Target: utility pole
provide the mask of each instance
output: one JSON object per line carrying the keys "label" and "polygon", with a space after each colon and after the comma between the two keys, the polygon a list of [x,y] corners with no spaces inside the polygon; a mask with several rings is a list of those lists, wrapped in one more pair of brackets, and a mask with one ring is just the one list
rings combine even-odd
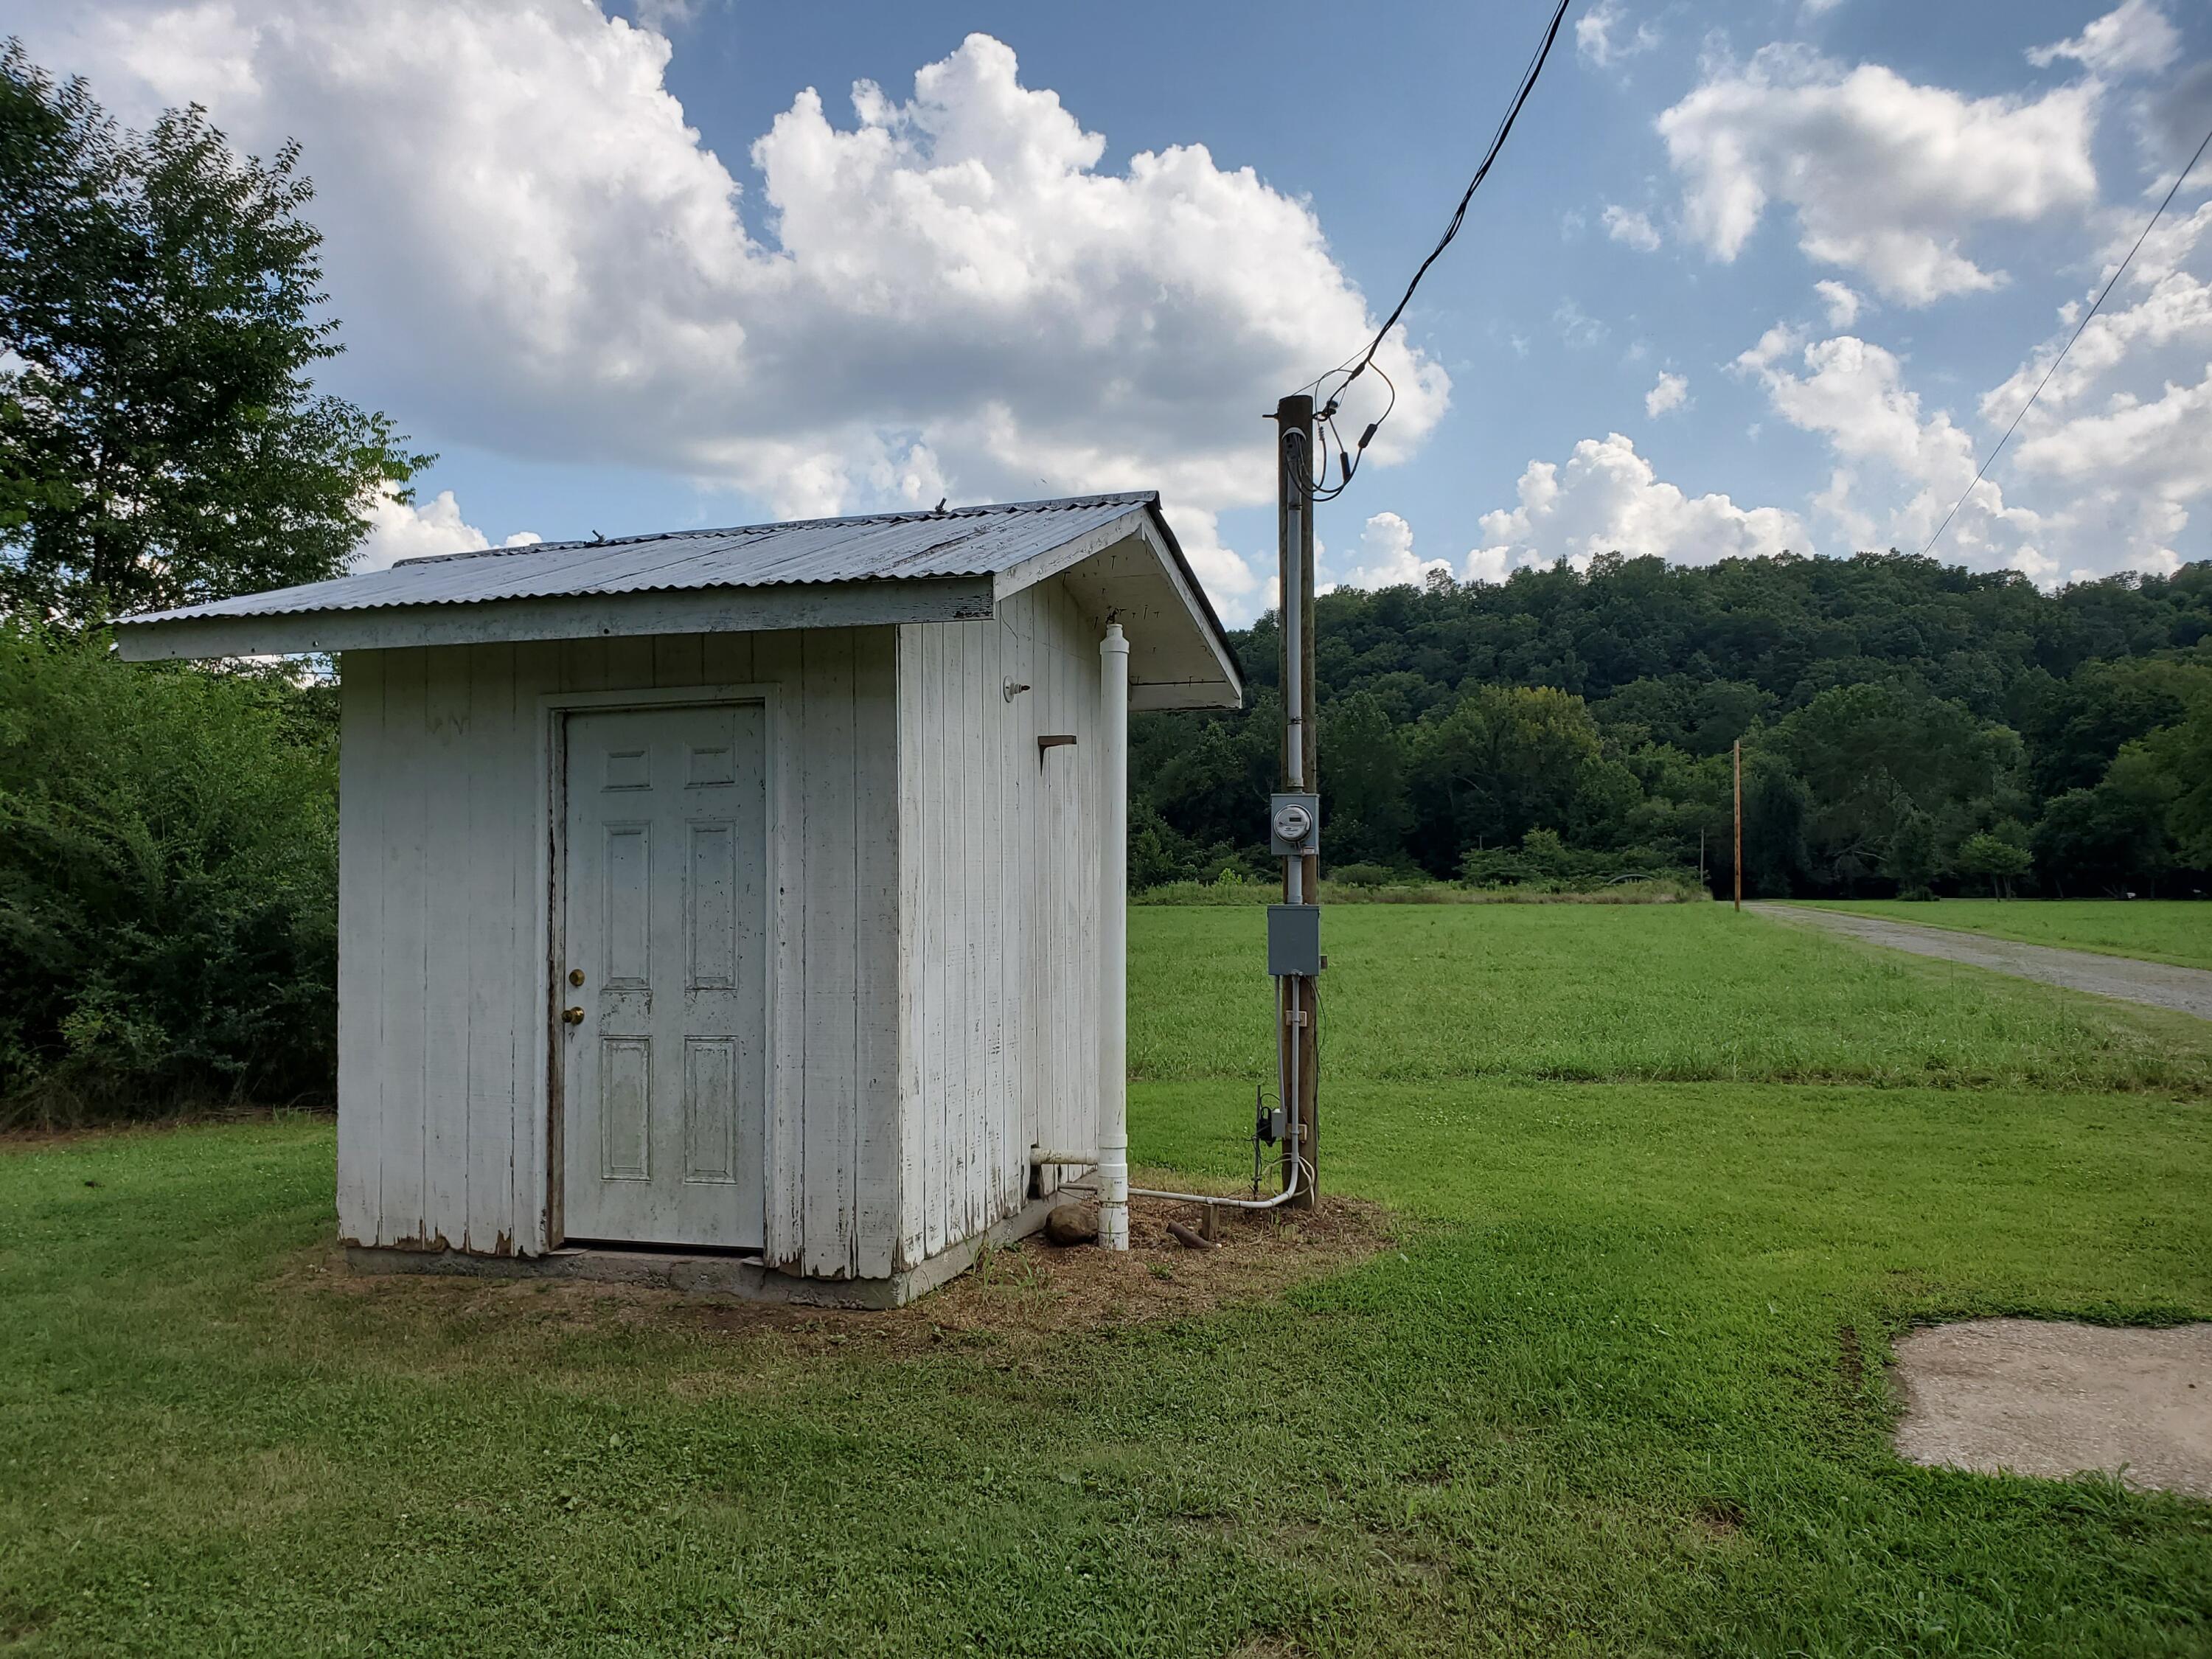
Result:
{"label": "utility pole", "polygon": [[1734,856],[1733,860],[1734,908],[1741,912],[1742,898],[1742,769],[1741,740],[1737,739],[1733,745],[1734,775]]}
{"label": "utility pole", "polygon": [[[1283,857],[1285,947],[1279,956],[1271,925],[1270,967],[1281,981],[1279,1072],[1297,1130],[1283,1169],[1285,1188],[1296,1181],[1302,1164],[1309,1183],[1291,1204],[1310,1208],[1315,1200],[1318,1170],[1317,1074],[1318,870],[1318,754],[1312,620],[1315,598],[1314,535],[1311,509],[1314,404],[1310,395],[1284,398],[1278,405],[1279,580],[1282,686],[1285,715],[1280,788],[1270,832]],[[1302,803],[1285,804],[1282,797],[1302,797]]]}

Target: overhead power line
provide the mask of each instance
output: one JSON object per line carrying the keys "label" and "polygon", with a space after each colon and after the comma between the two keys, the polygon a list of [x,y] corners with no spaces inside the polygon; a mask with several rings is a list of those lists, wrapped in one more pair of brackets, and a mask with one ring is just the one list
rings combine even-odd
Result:
{"label": "overhead power line", "polygon": [[1923,556],[1931,552],[1959,511],[1978,486],[2049,381],[2130,265],[2134,258],[2212,143],[2212,131],[2209,131],[2188,163],[2178,173],[2172,184],[2128,252],[2020,409],[1972,479],[1923,547]]}
{"label": "overhead power line", "polygon": [[[1334,432],[1334,418],[1344,392],[1370,368],[1389,382],[1374,359],[1392,328],[1398,325],[1424,277],[1459,233],[1474,194],[1487,178],[1546,64],[1572,0],[1559,0],[1548,24],[1487,149],[1441,237],[1413,274],[1399,300],[1364,349],[1309,384],[1318,389],[1337,374],[1344,376],[1327,395],[1316,416],[1322,432],[1322,463],[1318,477],[1311,480],[1314,499],[1330,499],[1347,487],[1365,451],[1396,402],[1395,383],[1390,385],[1390,398],[1382,416],[1370,422],[1355,446],[1346,446]],[[1334,437],[1342,475],[1334,489],[1328,486],[1327,452]]]}

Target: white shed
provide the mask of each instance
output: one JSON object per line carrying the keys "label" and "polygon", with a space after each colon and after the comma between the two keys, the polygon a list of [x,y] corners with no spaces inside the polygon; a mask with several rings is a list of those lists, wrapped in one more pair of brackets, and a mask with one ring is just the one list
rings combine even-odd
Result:
{"label": "white shed", "polygon": [[1124,722],[1107,720],[1101,647],[1115,623],[1127,634],[1127,708],[1236,707],[1242,688],[1232,651],[1151,493],[489,550],[123,621],[119,651],[138,660],[322,651],[342,663],[337,1221],[362,1267],[484,1268],[487,1261],[701,1280],[766,1294],[897,1303],[966,1266],[984,1241],[1036,1224],[1057,1176],[1030,1152],[1098,1146],[1101,950],[1118,947],[1120,927],[1100,927],[1103,826],[1118,821],[1127,778],[1101,754]]}

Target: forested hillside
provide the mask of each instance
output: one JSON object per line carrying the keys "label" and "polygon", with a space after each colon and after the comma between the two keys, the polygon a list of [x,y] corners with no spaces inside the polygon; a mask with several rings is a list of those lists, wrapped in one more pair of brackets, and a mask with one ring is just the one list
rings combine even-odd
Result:
{"label": "forested hillside", "polygon": [[[1318,601],[1316,639],[1325,843],[1334,861],[1503,882],[1583,870],[1697,867],[1703,831],[1705,868],[1717,887],[1729,877],[1730,744],[1746,745],[1746,890],[1770,895],[1940,891],[2190,892],[2212,879],[2212,562],[2190,564],[2171,577],[2121,576],[2043,592],[2026,580],[1894,553],[1832,559],[1733,560],[1698,568],[1608,555],[1589,570],[1521,570],[1505,583],[1333,592]],[[1250,687],[1244,714],[1145,716],[1133,723],[1133,881],[1212,877],[1230,864],[1264,873],[1263,805],[1276,775],[1278,635],[1272,614],[1236,639]]]}

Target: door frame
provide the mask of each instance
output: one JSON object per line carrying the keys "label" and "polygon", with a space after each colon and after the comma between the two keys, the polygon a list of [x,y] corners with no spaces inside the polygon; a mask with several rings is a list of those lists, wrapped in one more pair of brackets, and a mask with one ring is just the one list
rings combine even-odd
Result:
{"label": "door frame", "polygon": [[763,1188],[766,1216],[773,1218],[786,1198],[785,1175],[772,1155],[788,1105],[775,1042],[782,986],[799,983],[795,950],[781,896],[803,878],[803,855],[792,836],[784,804],[790,797],[785,776],[789,747],[778,684],[757,683],[541,694],[538,699],[540,833],[533,895],[535,921],[532,934],[546,946],[534,965],[545,1036],[533,1047],[538,1098],[544,1106],[523,1151],[538,1164],[517,1188],[538,1193],[545,1249],[559,1249],[565,1243],[562,1047],[559,1014],[565,946],[568,717],[570,714],[751,703],[762,706],[764,735],[766,933],[770,944],[764,965],[763,1069],[769,1098],[763,1102]]}

